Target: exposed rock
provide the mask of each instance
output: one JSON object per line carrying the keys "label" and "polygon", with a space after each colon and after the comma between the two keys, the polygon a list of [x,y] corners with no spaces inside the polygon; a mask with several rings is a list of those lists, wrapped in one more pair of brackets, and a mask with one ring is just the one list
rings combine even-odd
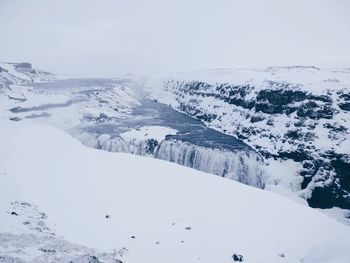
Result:
{"label": "exposed rock", "polygon": [[244,257],[243,256],[238,254],[234,254],[232,257],[235,262],[243,262],[244,261]]}

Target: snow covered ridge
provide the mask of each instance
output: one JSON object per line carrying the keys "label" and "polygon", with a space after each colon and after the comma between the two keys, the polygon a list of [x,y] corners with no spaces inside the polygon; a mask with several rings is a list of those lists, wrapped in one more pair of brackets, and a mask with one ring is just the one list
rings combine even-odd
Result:
{"label": "snow covered ridge", "polygon": [[143,84],[149,93],[151,98],[170,105],[178,110],[203,121],[209,126],[242,139],[266,158],[289,159],[301,163],[303,168],[299,172],[302,179],[300,195],[307,199],[311,207],[329,208],[335,206],[350,209],[350,75],[350,69],[321,69],[314,67],[277,67],[264,70],[210,70],[188,73],[182,73],[165,76],[151,77]]}
{"label": "snow covered ridge", "polygon": [[218,262],[235,262],[241,258],[248,263],[262,262],[311,263],[349,262],[350,229],[313,209],[298,204],[281,196],[164,161],[127,154],[106,152],[85,147],[66,133],[51,127],[25,122],[13,122],[1,121],[0,154],[0,261],[5,262],[109,262],[137,263],[142,262],[167,263]]}
{"label": "snow covered ridge", "polygon": [[12,84],[22,84],[34,82],[47,81],[54,80],[55,76],[48,72],[40,70],[33,69],[31,63],[12,63],[0,62],[0,88],[7,87]]}

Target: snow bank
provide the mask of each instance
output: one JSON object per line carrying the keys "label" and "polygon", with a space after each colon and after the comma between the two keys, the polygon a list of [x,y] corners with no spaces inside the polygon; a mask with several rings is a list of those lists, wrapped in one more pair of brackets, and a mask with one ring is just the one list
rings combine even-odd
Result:
{"label": "snow bank", "polygon": [[168,127],[158,126],[143,126],[138,129],[133,129],[129,131],[120,134],[120,136],[124,139],[137,139],[141,140],[154,139],[160,142],[165,139],[166,135],[174,135],[178,132],[174,129],[172,129]]}
{"label": "snow bank", "polygon": [[[12,201],[21,200],[34,204],[45,212],[53,230],[68,241],[95,248],[109,250],[125,247],[129,250],[124,257],[122,262],[168,262],[233,262],[232,255],[236,253],[244,256],[244,262],[350,262],[350,254],[346,248],[350,246],[350,229],[317,211],[270,192],[264,191],[164,161],[126,154],[101,151],[85,147],[64,132],[45,126],[3,121],[0,125],[1,134],[0,169],[0,233],[8,232],[17,233],[22,231],[23,225],[17,218],[9,213],[9,205]],[[0,243],[0,255],[5,250]]]}

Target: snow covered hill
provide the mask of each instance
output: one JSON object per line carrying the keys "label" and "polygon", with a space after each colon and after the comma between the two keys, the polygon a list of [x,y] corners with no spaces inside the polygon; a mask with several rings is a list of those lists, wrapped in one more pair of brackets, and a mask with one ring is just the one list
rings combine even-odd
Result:
{"label": "snow covered hill", "polygon": [[150,97],[173,107],[178,110],[205,122],[208,126],[239,138],[251,146],[268,160],[274,159],[293,160],[301,165],[298,169],[300,190],[298,194],[307,200],[311,207],[326,208],[338,207],[350,210],[350,69],[321,69],[314,67],[280,67],[262,70],[205,70],[197,72],[175,74],[148,78],[143,84],[150,93]]}
{"label": "snow covered hill", "polygon": [[0,262],[122,262],[126,263],[141,262],[238,262],[241,256],[245,262],[292,262],[316,263],[335,262],[344,263],[350,261],[350,229],[317,211],[275,194],[164,161],[127,154],[99,151],[84,146],[64,132],[47,126],[6,120],[1,122],[0,153]]}
{"label": "snow covered hill", "polygon": [[47,81],[55,79],[54,75],[48,72],[40,70],[33,69],[31,63],[12,63],[0,62],[0,93],[2,88],[7,87],[12,84],[22,84],[34,82]]}

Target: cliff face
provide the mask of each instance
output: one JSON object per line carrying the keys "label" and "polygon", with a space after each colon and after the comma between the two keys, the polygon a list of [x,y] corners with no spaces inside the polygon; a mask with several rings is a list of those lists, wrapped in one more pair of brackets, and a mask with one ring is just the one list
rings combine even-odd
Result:
{"label": "cliff face", "polygon": [[338,70],[323,70],[313,67],[290,67],[288,68],[271,68],[264,70],[209,71],[152,78],[146,81],[145,85],[152,98],[170,105],[178,110],[203,121],[209,126],[242,139],[256,150],[266,159],[288,159],[301,163],[303,168],[298,172],[303,179],[300,186],[302,190],[300,193],[312,207],[325,208],[338,207],[350,209],[350,140],[349,136],[350,122],[350,70],[346,69]]}

